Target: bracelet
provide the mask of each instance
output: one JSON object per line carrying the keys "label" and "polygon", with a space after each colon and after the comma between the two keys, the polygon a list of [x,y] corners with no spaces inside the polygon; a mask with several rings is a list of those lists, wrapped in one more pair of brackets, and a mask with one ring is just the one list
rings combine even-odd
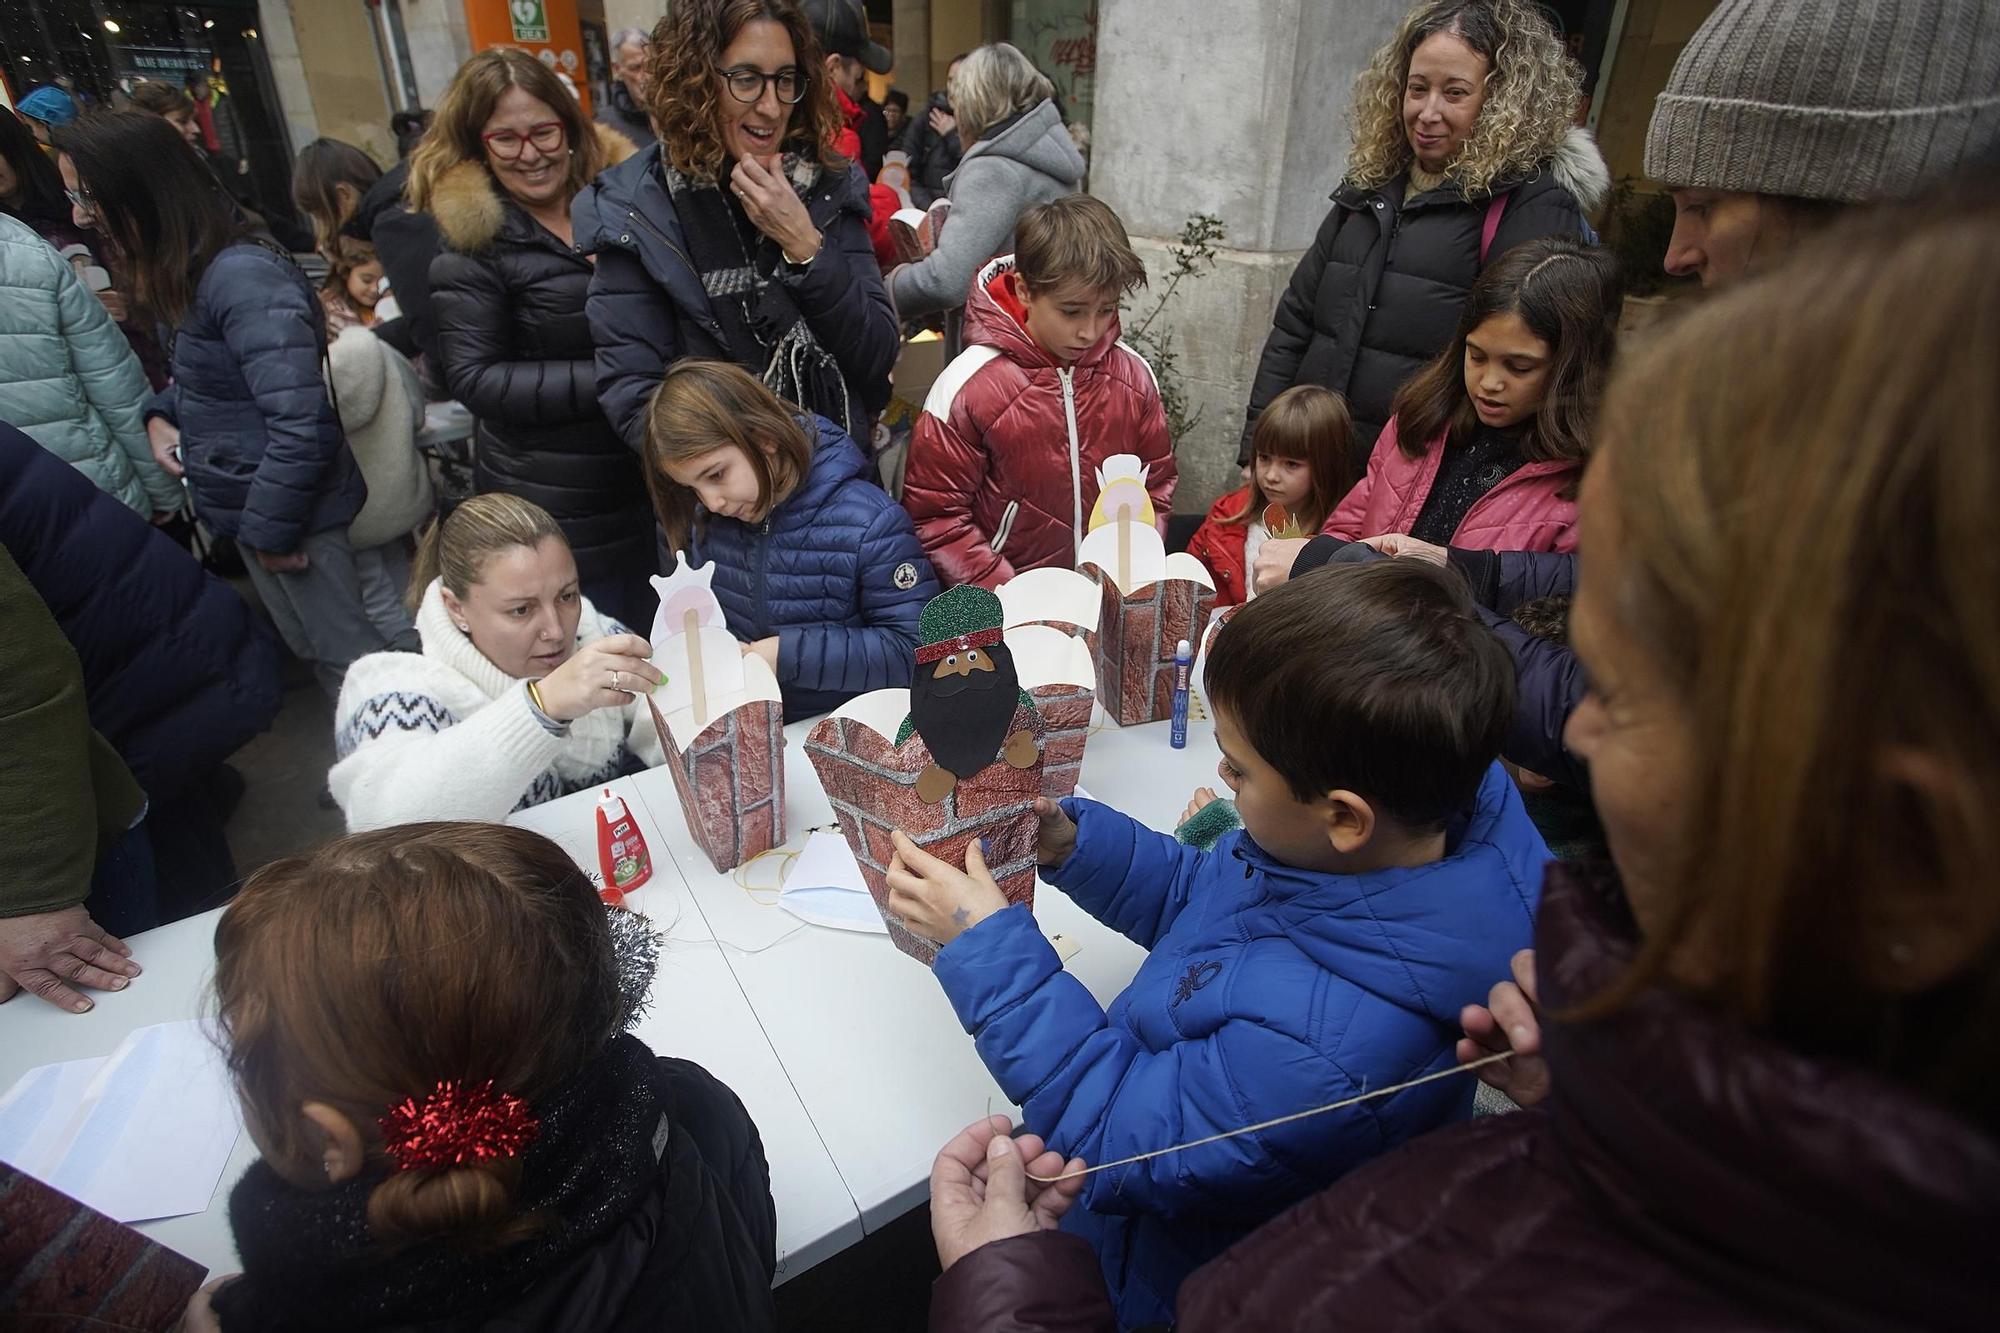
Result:
{"label": "bracelet", "polygon": [[525,682],[528,695],[531,702],[537,710],[547,716],[547,710],[535,680],[530,679]]}
{"label": "bracelet", "polygon": [[804,268],[810,265],[824,248],[825,236],[822,232],[818,243],[811,254],[802,260],[793,260],[789,254],[781,249],[781,255],[787,265],[796,268]]}
{"label": "bracelet", "polygon": [[564,736],[569,732],[570,723],[556,720],[547,710],[535,680],[526,680],[526,686],[531,709],[537,721],[542,727],[553,735]]}

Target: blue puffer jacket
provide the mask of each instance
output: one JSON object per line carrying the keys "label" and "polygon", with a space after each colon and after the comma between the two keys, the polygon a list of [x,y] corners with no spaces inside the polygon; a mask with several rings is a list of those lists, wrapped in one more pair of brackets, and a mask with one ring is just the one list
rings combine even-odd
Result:
{"label": "blue puffer jacket", "polygon": [[811,418],[817,441],[809,475],[759,526],[710,515],[694,539],[693,562],[716,564],[713,587],[734,635],[747,643],[775,635],[780,639],[778,675],[788,721],[827,712],[861,692],[909,684],[922,606],[940,590],[906,512],[868,478],[869,465],[845,431],[824,417]]}
{"label": "blue puffer jacket", "polygon": [[271,724],[281,702],[278,644],[244,600],[173,541],[21,432],[0,424],[0,539],[52,612],[81,659],[92,725],[117,750],[141,785],[157,797],[196,779]]}
{"label": "blue puffer jacket", "polygon": [[227,247],[212,260],[199,278],[193,308],[177,329],[171,357],[173,383],[154,398],[147,415],[161,415],[180,426],[186,475],[197,513],[214,530],[260,552],[291,553],[306,536],[349,523],[365,500],[365,485],[343,437],[322,377],[323,314],[306,277],[290,260],[247,240]]}
{"label": "blue puffer jacket", "polygon": [[[934,971],[1000,1087],[1024,1108],[1025,1125],[1063,1153],[1105,1163],[1336,1101],[1453,1066],[1459,1011],[1507,976],[1512,953],[1528,946],[1547,851],[1503,768],[1492,765],[1469,813],[1450,828],[1445,859],[1422,867],[1340,877],[1283,866],[1240,831],[1203,854],[1088,799],[1062,802],[1078,826],[1074,855],[1043,875],[1091,914],[1150,950],[1150,956],[1108,1012],[1068,973],[1028,911],[1000,911],[955,939],[938,955]],[[1386,1099],[1092,1175],[1065,1225],[1093,1242],[1124,1327],[1170,1320],[1181,1279],[1267,1219],[1390,1147],[1470,1113],[1474,1079],[1443,1079]]]}
{"label": "blue puffer jacket", "polygon": [[[661,152],[654,147],[607,170],[579,193],[572,205],[574,244],[596,260],[586,309],[595,344],[597,388],[602,409],[630,446],[643,449],[646,404],[668,365],[688,356],[733,360],[723,332],[715,320],[700,276],[693,267],[677,213],[661,172]],[[857,167],[822,181],[805,201],[809,217],[825,238],[821,251],[803,271],[780,267],[779,276],[817,340],[838,361],[858,418],[842,425],[856,432],[889,401],[889,375],[900,350],[898,323],[866,230],[871,214],[867,183]],[[744,369],[761,378],[766,365],[745,365]]]}

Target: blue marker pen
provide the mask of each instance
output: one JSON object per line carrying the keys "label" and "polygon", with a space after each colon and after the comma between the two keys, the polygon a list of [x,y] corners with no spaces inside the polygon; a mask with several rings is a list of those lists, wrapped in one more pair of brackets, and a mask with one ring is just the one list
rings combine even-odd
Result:
{"label": "blue marker pen", "polygon": [[1176,646],[1170,746],[1176,749],[1186,748],[1192,656],[1192,646],[1188,640],[1180,640]]}

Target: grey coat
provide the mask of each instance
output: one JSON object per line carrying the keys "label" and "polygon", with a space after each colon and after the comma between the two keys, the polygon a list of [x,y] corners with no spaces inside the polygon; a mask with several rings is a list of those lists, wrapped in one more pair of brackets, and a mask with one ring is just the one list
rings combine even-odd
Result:
{"label": "grey coat", "polygon": [[953,209],[939,234],[937,248],[922,261],[899,268],[890,277],[890,293],[900,318],[908,319],[962,306],[978,270],[988,261],[1013,249],[1015,223],[1028,208],[1077,192],[1086,166],[1051,100],[1045,100],[996,134],[968,147],[948,186]]}

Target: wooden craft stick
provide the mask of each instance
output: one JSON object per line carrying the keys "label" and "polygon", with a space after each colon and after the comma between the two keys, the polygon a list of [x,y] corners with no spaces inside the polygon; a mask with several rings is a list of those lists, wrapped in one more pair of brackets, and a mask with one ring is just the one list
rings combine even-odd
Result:
{"label": "wooden craft stick", "polygon": [[697,610],[689,607],[683,614],[683,629],[687,652],[693,718],[697,727],[706,727],[708,715]]}
{"label": "wooden craft stick", "polygon": [[1131,535],[1132,519],[1131,506],[1127,504],[1120,509],[1118,520],[1118,563],[1117,580],[1121,596],[1131,591]]}

